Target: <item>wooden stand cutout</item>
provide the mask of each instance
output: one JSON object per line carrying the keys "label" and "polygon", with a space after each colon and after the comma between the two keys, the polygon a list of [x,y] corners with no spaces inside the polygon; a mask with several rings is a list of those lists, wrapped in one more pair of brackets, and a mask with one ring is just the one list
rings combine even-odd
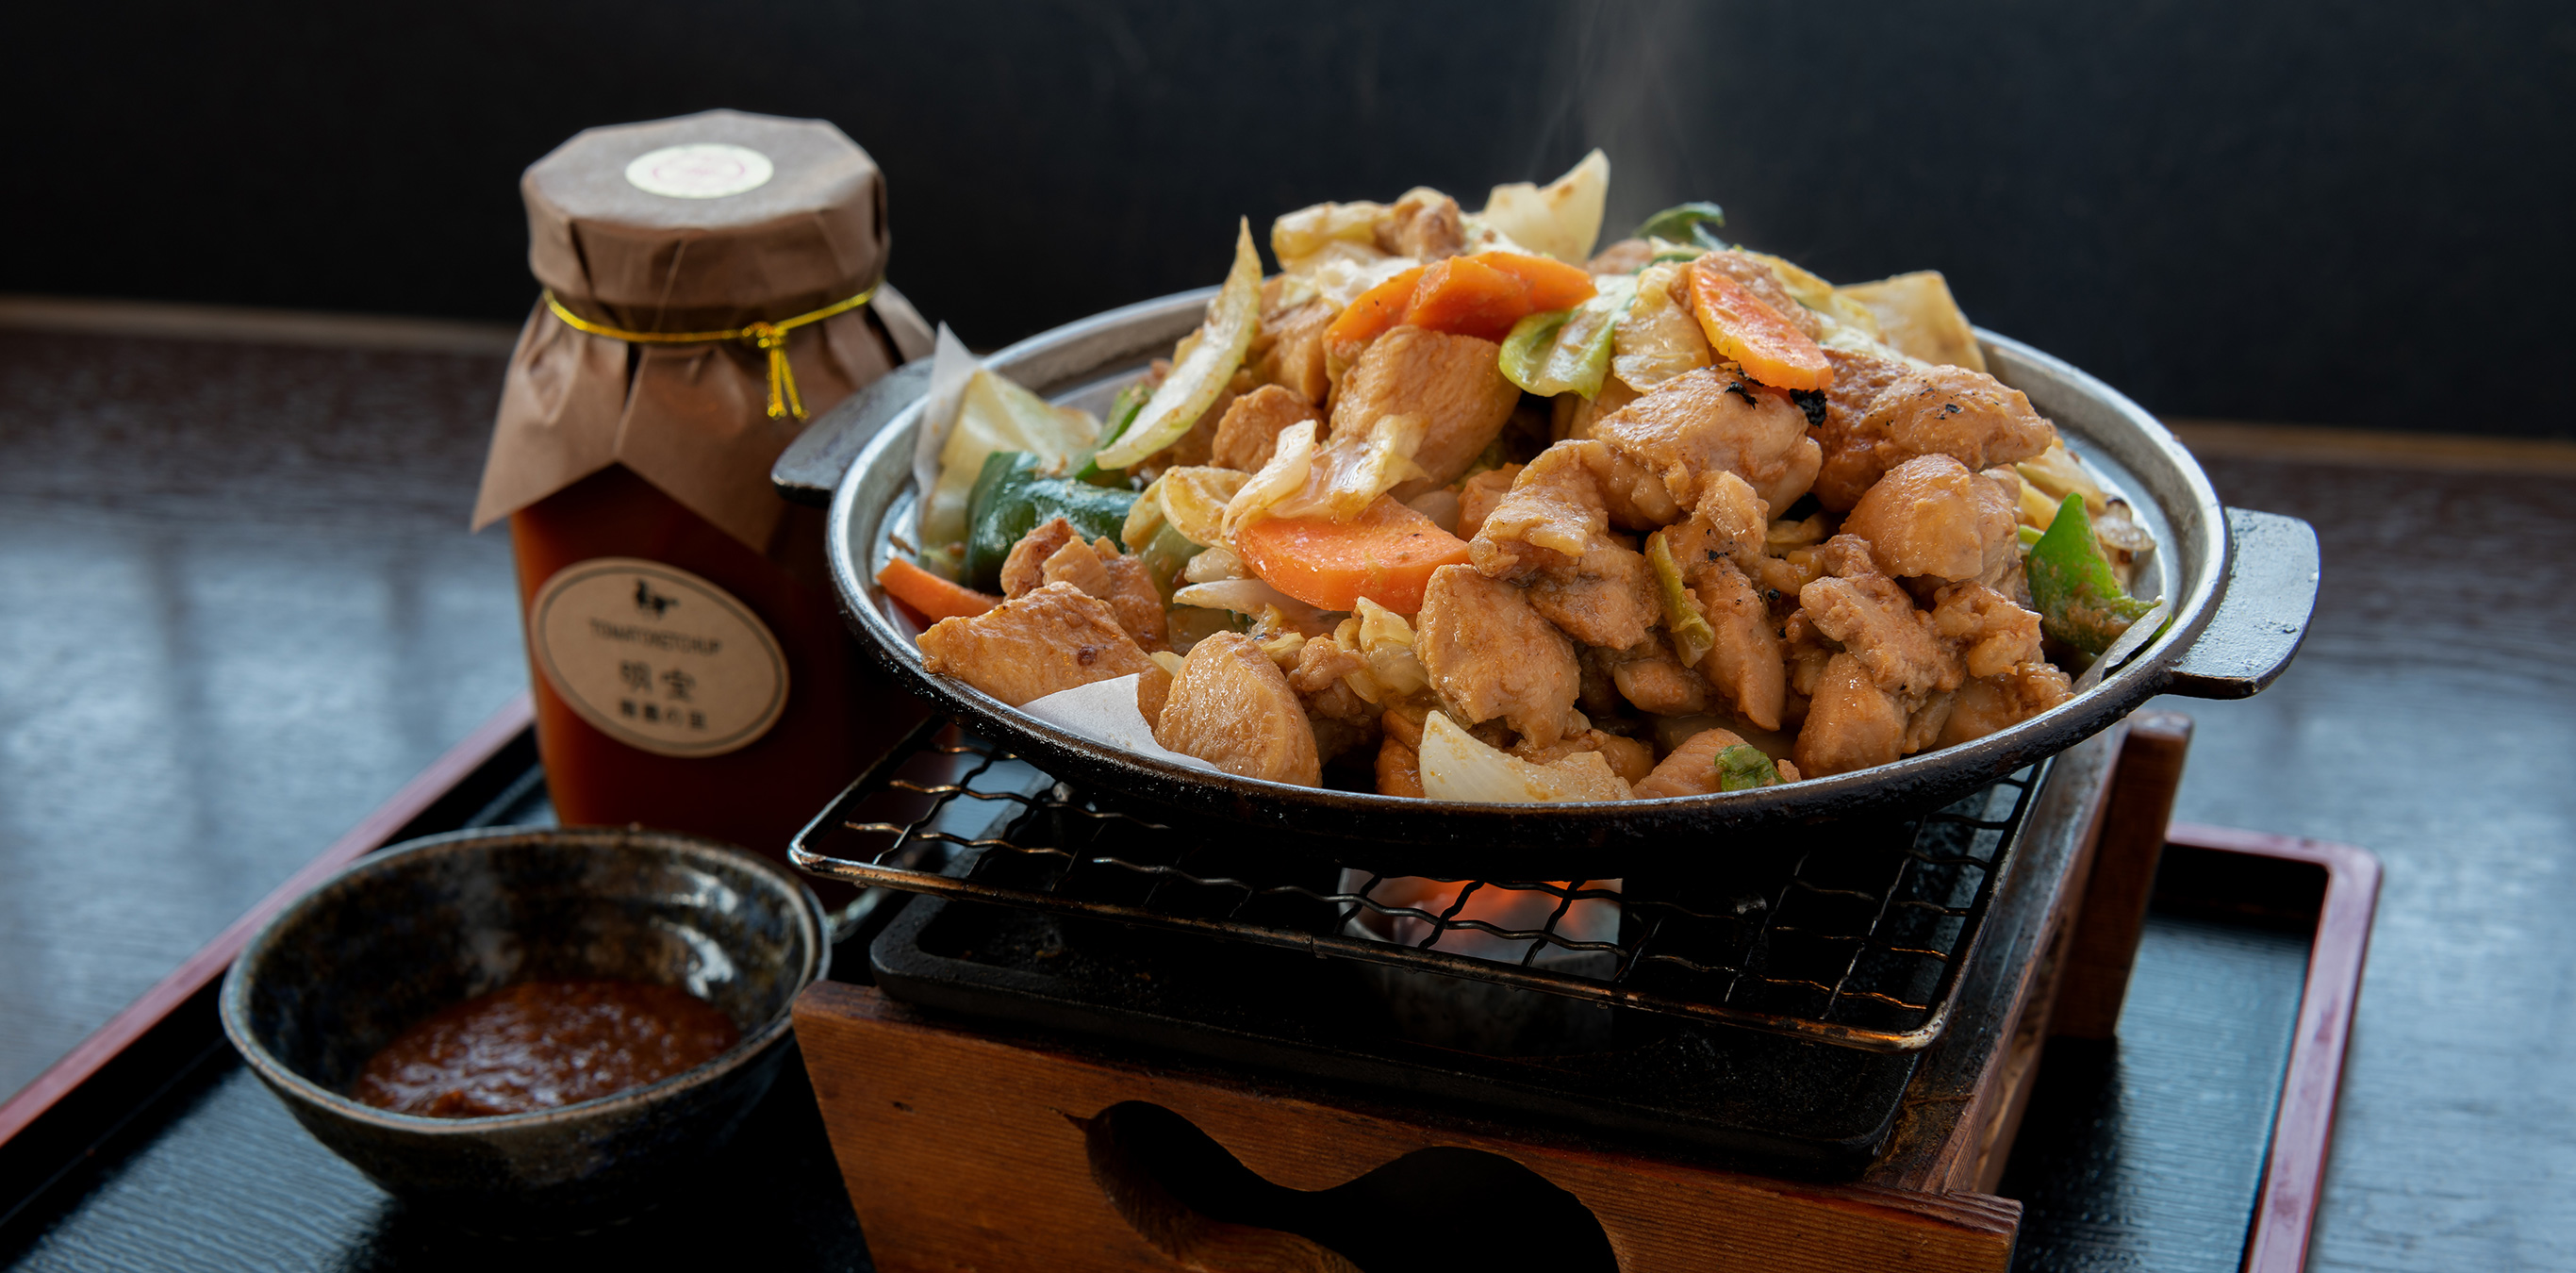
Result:
{"label": "wooden stand cutout", "polygon": [[[2117,945],[2133,879],[2154,874],[2137,846],[2159,847],[2189,722],[2113,730],[2061,753],[1961,980],[1947,1029],[1918,1067],[1887,1150],[1857,1184],[1806,1184],[1722,1169],[1659,1149],[1388,1103],[1366,1095],[1085,1040],[918,1013],[871,988],[817,983],[796,1004],[796,1033],[874,1262],[884,1271],[1190,1269],[1341,1273],[1354,1267],[1340,1252],[1282,1225],[1211,1214],[1182,1200],[1200,1182],[1159,1175],[1133,1142],[1131,1114],[1202,1134],[1262,1180],[1250,1186],[1309,1214],[1334,1200],[1311,1198],[1424,1150],[1467,1150],[1508,1160],[1580,1204],[1620,1270],[2006,1270],[2021,1216],[2019,1203],[1990,1195],[2019,1124],[2054,1007],[2066,1003],[2077,951]],[[1489,1189],[1424,1215],[1424,1226],[1537,1224],[1538,1205],[1494,1203],[1509,1191]],[[2080,904],[2098,864],[2111,898],[2101,913]],[[2084,997],[2116,1005],[2119,989],[2095,980]],[[2112,975],[2114,961],[2085,959],[2088,976]],[[2106,813],[2136,834],[2104,835]]]}
{"label": "wooden stand cutout", "polygon": [[[1102,1115],[1129,1101],[1159,1106],[1187,1120],[1267,1181],[1301,1191],[1328,1190],[1419,1150],[1451,1145],[1507,1157],[1572,1195],[1601,1225],[1621,1270],[2001,1270],[2008,1266],[2019,1204],[1982,1195],[1912,1193],[1864,1185],[1801,1184],[1708,1168],[1577,1138],[1375,1105],[1283,1083],[1114,1056],[1060,1040],[1010,1036],[923,1017],[868,988],[821,982],[799,999],[795,1026],[875,1264],[890,1273],[924,1270],[1349,1269],[1339,1256],[1295,1234],[1232,1225],[1190,1212],[1152,1182],[1095,1165],[1093,1131]],[[1460,1216],[1425,1215],[1427,1227],[1459,1223]],[[1510,1215],[1476,1219],[1507,1226]]]}

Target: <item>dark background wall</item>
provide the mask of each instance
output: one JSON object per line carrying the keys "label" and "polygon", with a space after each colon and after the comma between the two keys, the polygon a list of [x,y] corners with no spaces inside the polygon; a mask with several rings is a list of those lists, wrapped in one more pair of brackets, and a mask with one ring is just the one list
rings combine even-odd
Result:
{"label": "dark background wall", "polygon": [[2554,3],[2054,3],[1984,0],[1953,4],[1159,3],[690,3],[685,0],[465,0],[441,5],[17,3],[0,24],[0,96],[9,135],[0,290],[511,319],[531,301],[515,176],[577,128],[721,106],[830,119],[871,150],[890,177],[898,280],[929,315],[990,346],[1115,303],[1215,281],[1233,218],[1432,184],[1475,206],[1493,182],[1550,178],[1596,143],[1614,159],[1611,232],[1682,198],[1722,201],[1732,235],[1843,280],[1940,267],[1974,319],[2068,357],[2169,414],[2530,435],[2576,435],[2566,392],[2576,260],[2567,232],[2576,140],[2576,8]]}

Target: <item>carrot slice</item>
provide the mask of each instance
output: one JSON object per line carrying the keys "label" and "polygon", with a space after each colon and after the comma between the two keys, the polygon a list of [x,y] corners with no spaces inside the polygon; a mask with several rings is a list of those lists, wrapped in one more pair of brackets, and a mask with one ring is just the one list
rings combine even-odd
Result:
{"label": "carrot slice", "polygon": [[1520,319],[1533,311],[1531,285],[1518,275],[1468,257],[1447,257],[1426,267],[1402,319],[1404,323],[1430,330],[1500,342]]}
{"label": "carrot slice", "polygon": [[1339,523],[1320,517],[1258,519],[1234,532],[1234,548],[1258,577],[1289,596],[1329,611],[1349,611],[1362,596],[1402,615],[1418,612],[1431,574],[1442,566],[1468,562],[1468,545],[1417,511],[1383,494],[1351,521]]}
{"label": "carrot slice", "polygon": [[1406,270],[1361,294],[1327,328],[1325,338],[1328,347],[1364,344],[1398,323],[1409,306],[1418,282],[1426,270],[1418,266]]}
{"label": "carrot slice", "polygon": [[1720,358],[1735,360],[1756,382],[1790,390],[1820,390],[1832,383],[1833,367],[1813,341],[1776,310],[1715,267],[1699,261],[1686,272],[1692,312]]}
{"label": "carrot slice", "polygon": [[1530,313],[1572,307],[1596,294],[1589,274],[1580,267],[1524,254],[1497,251],[1449,258],[1406,270],[1357,297],[1326,330],[1327,347],[1346,350],[1369,342],[1399,323],[1500,342],[1517,322]]}
{"label": "carrot slice", "polygon": [[1591,274],[1581,267],[1549,258],[1501,251],[1477,253],[1472,259],[1479,263],[1514,275],[1530,285],[1530,313],[1569,308],[1593,297],[1596,291]]}
{"label": "carrot slice", "polygon": [[968,588],[931,573],[910,561],[897,557],[889,560],[876,576],[878,584],[896,598],[931,621],[954,617],[972,617],[983,613],[1002,603],[1003,599]]}

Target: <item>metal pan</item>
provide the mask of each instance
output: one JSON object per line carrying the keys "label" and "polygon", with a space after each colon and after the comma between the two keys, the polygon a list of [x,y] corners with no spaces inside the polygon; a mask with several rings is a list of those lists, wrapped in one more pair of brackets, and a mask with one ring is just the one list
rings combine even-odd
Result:
{"label": "metal pan", "polygon": [[[2070,447],[2131,505],[2159,545],[2143,565],[2137,591],[2170,599],[2172,623],[2064,705],[1981,740],[1861,771],[1743,792],[1656,800],[1520,805],[1441,802],[1293,786],[1205,773],[1143,758],[1039,722],[961,682],[923,671],[914,624],[873,581],[891,551],[889,531],[909,523],[920,404],[854,404],[843,418],[854,427],[885,421],[835,484],[827,531],[831,567],[848,619],[863,645],[920,694],[1039,765],[1108,799],[1146,803],[1157,817],[1214,819],[1229,833],[1415,873],[1526,879],[1603,877],[1704,851],[1709,839],[1867,813],[1917,812],[1939,807],[2113,725],[2150,696],[2169,692],[2212,698],[2243,698],[2269,685],[2296,653],[2313,608],[2319,561],[2313,529],[2295,518],[2221,507],[2203,472],[2176,439],[2142,408],[2084,372],[2014,340],[1979,331],[1990,369],[2059,426]],[[1200,321],[1214,288],[1139,303],[1058,328],[1000,351],[987,365],[1039,393],[1094,410]],[[798,482],[782,469],[781,487],[818,484],[810,462]]]}

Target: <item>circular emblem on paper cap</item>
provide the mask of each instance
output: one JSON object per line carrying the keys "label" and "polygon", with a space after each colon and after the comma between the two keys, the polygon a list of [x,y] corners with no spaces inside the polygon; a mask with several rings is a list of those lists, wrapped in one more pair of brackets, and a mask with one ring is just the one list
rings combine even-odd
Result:
{"label": "circular emblem on paper cap", "polygon": [[775,172],[771,159],[755,149],[726,143],[695,143],[654,150],[631,161],[624,171],[627,182],[644,191],[667,197],[701,199],[717,198],[748,192],[768,182]]}
{"label": "circular emblem on paper cap", "polygon": [[738,750],[763,736],[782,714],[788,694],[788,667],[781,647],[762,621],[736,598],[700,576],[660,562],[615,557],[578,561],[545,580],[528,608],[529,637],[534,660],[548,683],[587,723],[625,744],[656,754],[679,757],[715,756]]}

